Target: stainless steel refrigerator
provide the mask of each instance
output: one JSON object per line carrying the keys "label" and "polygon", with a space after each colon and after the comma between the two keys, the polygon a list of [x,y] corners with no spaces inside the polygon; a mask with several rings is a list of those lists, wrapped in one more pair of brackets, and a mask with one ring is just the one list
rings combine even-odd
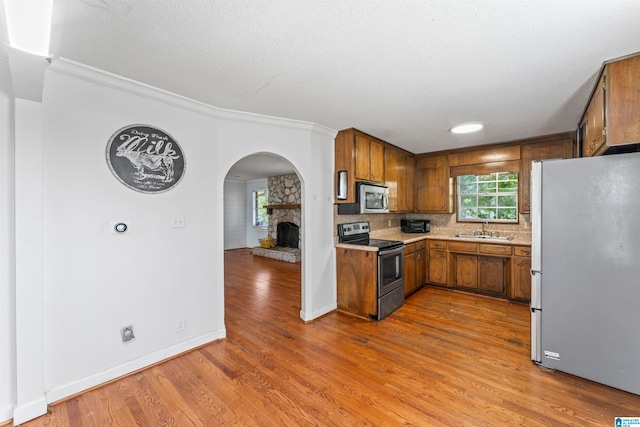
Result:
{"label": "stainless steel refrigerator", "polygon": [[538,364],[640,395],[640,152],[585,158],[533,162],[531,181],[532,265],[531,336],[531,358]]}

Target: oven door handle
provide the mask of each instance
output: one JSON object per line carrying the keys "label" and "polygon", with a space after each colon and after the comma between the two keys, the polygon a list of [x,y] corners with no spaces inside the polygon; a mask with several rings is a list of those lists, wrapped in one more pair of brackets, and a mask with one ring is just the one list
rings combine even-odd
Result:
{"label": "oven door handle", "polygon": [[382,249],[378,251],[379,256],[383,256],[391,254],[398,252],[398,253],[404,251],[404,245],[399,247],[390,249]]}

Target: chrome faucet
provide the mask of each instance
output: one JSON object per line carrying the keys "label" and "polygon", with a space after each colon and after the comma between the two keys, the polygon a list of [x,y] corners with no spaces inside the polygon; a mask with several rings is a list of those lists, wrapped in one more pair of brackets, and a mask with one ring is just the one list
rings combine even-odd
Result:
{"label": "chrome faucet", "polygon": [[489,225],[488,226],[488,221],[484,221],[482,225],[482,235],[486,235],[486,229],[487,229]]}

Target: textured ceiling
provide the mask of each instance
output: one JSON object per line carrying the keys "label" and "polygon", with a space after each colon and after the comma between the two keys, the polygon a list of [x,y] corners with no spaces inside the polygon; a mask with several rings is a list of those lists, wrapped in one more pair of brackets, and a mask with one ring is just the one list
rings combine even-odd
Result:
{"label": "textured ceiling", "polygon": [[[640,51],[640,0],[483,0],[375,0],[371,1],[341,0],[67,0],[56,4],[54,15],[54,54],[219,107],[315,122],[337,130],[355,127],[415,153],[511,140],[571,130],[576,126],[603,61]],[[447,131],[453,124],[471,121],[484,122],[486,128],[477,134],[453,135]]]}

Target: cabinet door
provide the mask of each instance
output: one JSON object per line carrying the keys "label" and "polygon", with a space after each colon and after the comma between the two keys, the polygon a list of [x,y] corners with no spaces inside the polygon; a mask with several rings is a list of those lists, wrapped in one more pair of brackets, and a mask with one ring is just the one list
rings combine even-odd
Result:
{"label": "cabinet door", "polygon": [[512,294],[512,298],[523,300],[530,301],[531,297],[531,259],[527,257],[513,257],[513,263],[514,267],[513,273]]}
{"label": "cabinet door", "polygon": [[506,258],[486,257],[481,256],[479,260],[479,289],[489,292],[504,294],[505,292],[505,273],[506,269],[505,268]]}
{"label": "cabinet door", "polygon": [[594,92],[591,104],[592,106],[589,120],[591,123],[591,130],[590,134],[592,140],[591,144],[593,144],[592,153],[596,153],[606,142],[605,127],[605,87],[606,71],[602,76]]}
{"label": "cabinet door", "polygon": [[415,285],[415,289],[421,288],[426,282],[425,278],[426,272],[426,249],[425,248],[416,251],[416,264]]}
{"label": "cabinet door", "polygon": [[439,213],[450,213],[450,199],[449,172],[447,155],[441,155],[422,157],[417,160],[417,211]]}
{"label": "cabinet door", "polygon": [[415,157],[411,155],[405,155],[405,193],[404,191],[405,199],[404,210],[406,211],[413,212],[415,209],[415,176],[416,164]]}
{"label": "cabinet door", "polygon": [[456,264],[455,269],[456,275],[455,282],[456,286],[476,289],[478,286],[478,259],[477,255],[455,254]]}
{"label": "cabinet door", "polygon": [[370,173],[370,141],[367,137],[357,134],[356,133],[355,140],[355,178],[360,180],[369,181],[371,180]]}
{"label": "cabinet door", "polygon": [[547,139],[532,143],[523,144],[521,148],[521,159],[520,170],[518,178],[519,184],[519,213],[530,213],[530,184],[531,162],[537,160],[544,160],[561,158],[565,159],[573,157],[573,137],[571,133],[565,133],[551,139]]}
{"label": "cabinet door", "polygon": [[370,181],[382,183],[384,182],[384,145],[379,141],[371,139],[370,142]]}
{"label": "cabinet door", "polygon": [[404,282],[404,293],[406,297],[416,289],[416,253],[414,252],[408,255],[405,255],[404,260],[404,275],[405,273]]}
{"label": "cabinet door", "polygon": [[640,55],[607,64],[606,69],[606,94],[605,99],[607,144],[613,146],[640,142]]}
{"label": "cabinet door", "polygon": [[431,249],[429,253],[429,282],[434,284],[447,285],[447,251],[445,250]]}
{"label": "cabinet door", "polygon": [[398,166],[400,151],[392,148],[387,148],[385,151],[385,184],[388,188],[389,192],[389,210],[394,212],[399,210],[399,200],[398,189],[399,183],[398,170]]}

